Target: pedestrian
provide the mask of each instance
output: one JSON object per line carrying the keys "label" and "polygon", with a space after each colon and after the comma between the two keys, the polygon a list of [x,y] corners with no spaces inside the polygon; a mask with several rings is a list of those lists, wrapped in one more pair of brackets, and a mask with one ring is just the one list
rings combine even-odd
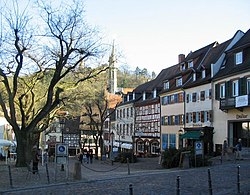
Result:
{"label": "pedestrian", "polygon": [[242,160],[241,154],[242,146],[241,139],[238,139],[238,142],[236,146],[235,145],[236,153],[236,160]]}
{"label": "pedestrian", "polygon": [[91,150],[89,155],[90,161],[91,165],[93,161],[93,152]]}
{"label": "pedestrian", "polygon": [[79,155],[79,160],[82,165],[83,159],[83,153],[81,151]]}
{"label": "pedestrian", "polygon": [[38,173],[38,167],[39,159],[39,155],[37,151],[36,151],[33,157],[33,173],[34,175],[37,171]]}
{"label": "pedestrian", "polygon": [[87,161],[87,165],[89,162],[90,155],[89,151],[87,151],[86,155]]}
{"label": "pedestrian", "polygon": [[228,160],[228,145],[227,140],[224,140],[223,147],[223,156],[225,156],[225,159]]}
{"label": "pedestrian", "polygon": [[46,149],[43,155],[43,161],[46,165],[48,161],[48,151]]}

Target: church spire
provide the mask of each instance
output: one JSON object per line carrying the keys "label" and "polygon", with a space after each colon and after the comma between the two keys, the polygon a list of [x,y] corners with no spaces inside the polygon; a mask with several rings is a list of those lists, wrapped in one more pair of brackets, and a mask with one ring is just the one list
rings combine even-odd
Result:
{"label": "church spire", "polygon": [[115,56],[115,52],[114,41],[113,41],[111,53],[109,57],[109,76],[108,80],[109,78],[108,85],[109,85],[108,88],[109,93],[115,94],[117,91],[117,68],[115,66],[116,60]]}

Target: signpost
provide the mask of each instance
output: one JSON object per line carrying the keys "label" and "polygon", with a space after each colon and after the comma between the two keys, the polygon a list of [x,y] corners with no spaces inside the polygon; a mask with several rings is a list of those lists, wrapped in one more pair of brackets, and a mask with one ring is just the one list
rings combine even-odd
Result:
{"label": "signpost", "polygon": [[195,144],[195,168],[196,166],[196,159],[197,155],[202,155],[202,159],[203,157],[203,142],[201,141],[196,141]]}
{"label": "signpost", "polygon": [[[56,143],[55,158],[56,164],[60,164],[61,166],[61,171],[64,171],[64,165],[68,165],[68,144],[62,143],[58,143],[57,145]],[[55,173],[56,175],[56,170]]]}

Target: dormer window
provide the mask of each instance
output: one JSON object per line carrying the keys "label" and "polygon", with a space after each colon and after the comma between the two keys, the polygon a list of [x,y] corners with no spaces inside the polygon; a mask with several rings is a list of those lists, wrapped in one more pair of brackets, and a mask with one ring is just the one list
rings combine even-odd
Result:
{"label": "dormer window", "polygon": [[155,89],[154,88],[153,94],[153,98],[156,98],[157,94],[157,90]]}
{"label": "dormer window", "polygon": [[180,71],[185,71],[186,68],[185,63],[182,63],[180,66]]}
{"label": "dormer window", "polygon": [[241,64],[242,64],[243,60],[243,55],[242,51],[235,54],[235,61],[236,65]]}
{"label": "dormer window", "polygon": [[196,73],[193,73],[193,81],[196,81]]}
{"label": "dormer window", "polygon": [[133,92],[133,100],[135,100],[135,92]]}
{"label": "dormer window", "polygon": [[168,90],[170,85],[169,86],[169,81],[165,81],[167,82],[164,82],[164,89]]}
{"label": "dormer window", "polygon": [[203,70],[202,71],[202,78],[204,79],[206,77],[206,73],[205,69]]}
{"label": "dormer window", "polygon": [[182,86],[182,77],[180,77],[176,79],[176,87]]}
{"label": "dormer window", "polygon": [[127,101],[130,101],[129,96],[129,94],[127,94]]}
{"label": "dormer window", "polygon": [[193,61],[189,61],[188,63],[188,67],[191,68],[193,68]]}
{"label": "dormer window", "polygon": [[143,100],[146,100],[146,92],[143,92]]}

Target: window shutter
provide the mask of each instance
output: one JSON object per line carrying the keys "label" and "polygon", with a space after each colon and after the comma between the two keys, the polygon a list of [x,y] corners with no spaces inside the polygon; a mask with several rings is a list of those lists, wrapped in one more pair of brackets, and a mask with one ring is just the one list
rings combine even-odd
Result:
{"label": "window shutter", "polygon": [[212,110],[211,110],[207,113],[209,114],[208,118],[209,116],[209,121],[212,122],[213,122]]}
{"label": "window shutter", "polygon": [[220,99],[220,86],[221,85],[217,84],[215,86],[215,99],[218,100]]}
{"label": "window shutter", "polygon": [[239,83],[239,95],[241,96],[242,95],[246,95],[247,93],[247,78],[243,77],[244,78],[240,78]]}
{"label": "window shutter", "polygon": [[204,122],[204,111],[199,112],[201,113],[201,122]]}
{"label": "window shutter", "polygon": [[196,123],[196,112],[193,112],[193,122]]}
{"label": "window shutter", "polygon": [[226,98],[231,97],[232,97],[232,83],[233,82],[229,81],[225,83],[225,96]]}
{"label": "window shutter", "polygon": [[186,97],[186,102],[189,103],[189,94],[187,94]]}

